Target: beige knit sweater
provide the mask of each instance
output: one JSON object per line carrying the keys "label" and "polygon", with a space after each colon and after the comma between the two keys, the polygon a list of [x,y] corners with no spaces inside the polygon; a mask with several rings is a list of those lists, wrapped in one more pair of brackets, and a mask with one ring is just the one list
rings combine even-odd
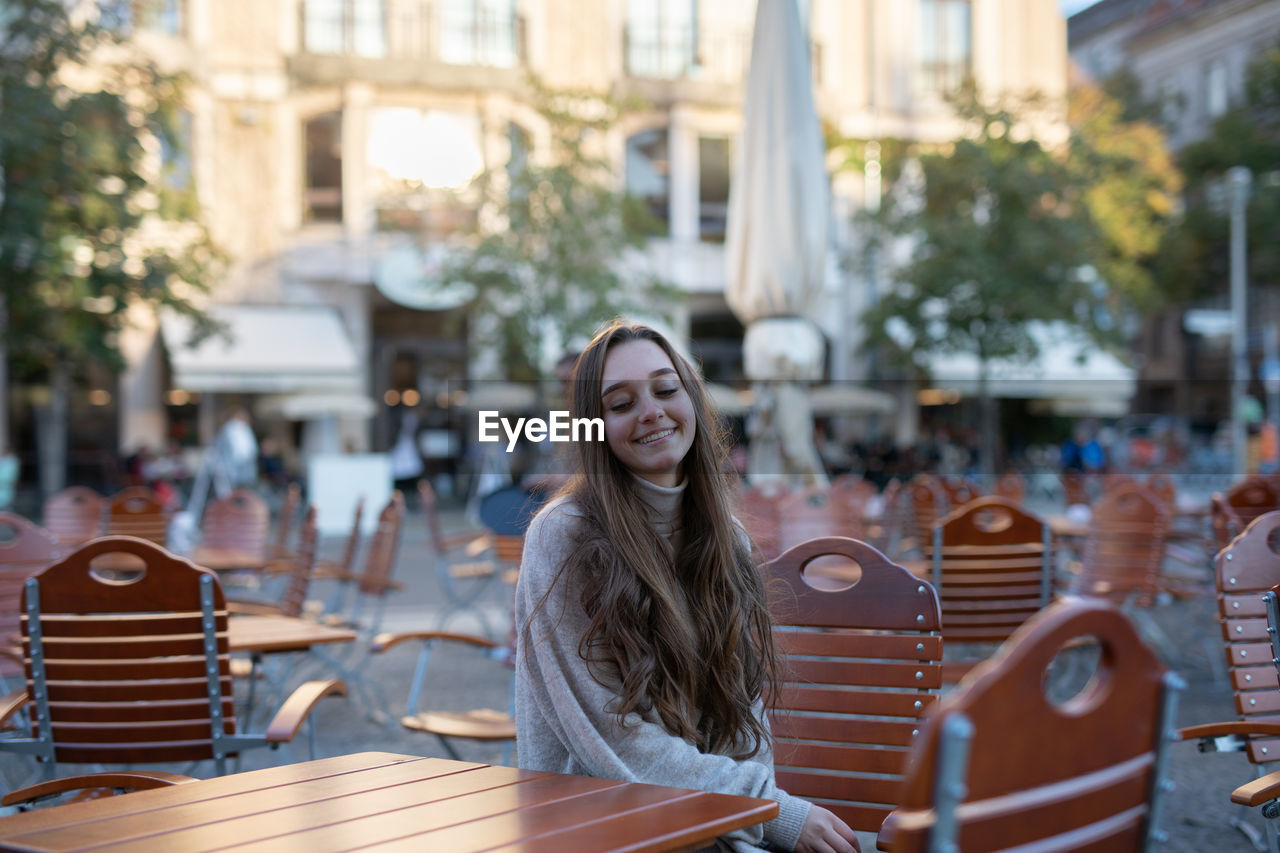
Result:
{"label": "beige knit sweater", "polygon": [[[575,545],[581,517],[572,503],[562,499],[543,507],[528,529],[516,594],[515,617],[519,632],[516,661],[516,713],[519,761],[521,768],[665,785],[778,800],[780,815],[768,823],[742,829],[721,840],[735,851],[748,851],[767,844],[770,849],[793,850],[811,805],[806,801],[789,795],[775,785],[771,751],[765,750],[747,761],[698,750],[694,745],[667,732],[655,714],[629,714],[622,723],[608,710],[617,698],[616,691],[597,682],[578,653],[579,641],[589,621],[580,604],[580,589],[566,577],[555,578]],[[684,485],[664,489],[638,477],[633,481],[649,509],[653,527],[677,550],[681,534],[679,524]],[[763,716],[761,703],[755,711]]]}

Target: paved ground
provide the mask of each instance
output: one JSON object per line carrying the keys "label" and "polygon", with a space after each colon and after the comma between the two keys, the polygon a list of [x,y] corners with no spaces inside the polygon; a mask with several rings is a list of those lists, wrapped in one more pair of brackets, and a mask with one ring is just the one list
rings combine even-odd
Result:
{"label": "paved ground", "polygon": [[[1171,748],[1170,774],[1176,786],[1167,803],[1165,826],[1171,837],[1163,849],[1180,853],[1249,849],[1244,837],[1228,826],[1234,808],[1227,799],[1232,788],[1252,778],[1252,768],[1240,754],[1199,754],[1193,744],[1179,743]],[[1188,681],[1177,716],[1178,726],[1233,718],[1234,712],[1230,691],[1215,681],[1201,636],[1216,636],[1212,601],[1168,603],[1157,610],[1154,622],[1168,639],[1158,641],[1168,659]],[[316,713],[321,757],[372,749],[418,755],[446,755],[436,740],[407,731],[393,721],[381,725],[369,719],[358,700],[327,700]],[[430,705],[437,708],[508,707],[510,672],[501,663],[464,650],[440,651],[432,657]],[[395,630],[435,626],[440,614],[441,592],[434,575],[424,524],[415,512],[408,517],[396,574],[406,587],[387,608],[383,628]],[[403,645],[381,655],[347,660],[383,691],[397,717],[402,710],[416,658],[415,650]],[[245,754],[243,769],[307,759],[305,737],[277,752],[258,750]],[[510,589],[494,583],[485,596],[486,614],[496,630],[505,630],[510,604]],[[0,771],[11,786],[27,774],[26,766],[10,755],[0,755]],[[502,749],[462,745],[465,759],[486,762],[502,761]],[[303,662],[291,676],[295,680],[309,674],[322,674],[313,662]],[[477,630],[479,622],[471,615],[450,625],[463,630]],[[336,557],[342,543],[337,539],[323,543],[323,552]],[[447,516],[447,527],[455,530],[463,524],[457,512]],[[326,601],[330,591],[322,586],[312,592],[315,599]],[[866,835],[862,849],[874,850],[874,841]],[[1252,822],[1262,822],[1256,814],[1250,814]]]}

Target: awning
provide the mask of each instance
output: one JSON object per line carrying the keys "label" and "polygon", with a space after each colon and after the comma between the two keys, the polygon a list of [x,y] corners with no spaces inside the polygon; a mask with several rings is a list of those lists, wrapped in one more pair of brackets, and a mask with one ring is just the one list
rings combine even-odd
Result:
{"label": "awning", "polygon": [[273,394],[260,398],[255,406],[255,413],[262,417],[278,417],[290,420],[306,420],[334,416],[367,419],[377,413],[377,403],[366,395],[347,392],[301,392],[288,394]]}
{"label": "awning", "polygon": [[172,370],[174,387],[189,391],[216,392],[291,393],[310,391],[359,393],[360,360],[335,309],[325,306],[285,306],[239,305],[211,307],[209,314],[226,326],[227,335],[213,335],[191,349],[187,346],[191,325],[187,318],[172,314],[162,318],[161,329]]}
{"label": "awning", "polygon": [[[1039,357],[1029,361],[994,360],[987,365],[990,394],[997,398],[1011,398],[1127,402],[1136,391],[1136,371],[1086,338],[1083,333],[1062,323],[1032,323],[1029,329],[1039,348]],[[978,394],[978,360],[971,352],[934,357],[929,363],[928,372],[933,386],[971,396]]]}

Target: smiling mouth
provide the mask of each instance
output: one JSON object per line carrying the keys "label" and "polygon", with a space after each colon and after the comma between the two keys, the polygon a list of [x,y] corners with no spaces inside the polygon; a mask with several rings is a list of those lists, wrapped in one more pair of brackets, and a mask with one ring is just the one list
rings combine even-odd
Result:
{"label": "smiling mouth", "polygon": [[675,429],[666,429],[650,434],[636,441],[643,445],[652,444],[674,433]]}

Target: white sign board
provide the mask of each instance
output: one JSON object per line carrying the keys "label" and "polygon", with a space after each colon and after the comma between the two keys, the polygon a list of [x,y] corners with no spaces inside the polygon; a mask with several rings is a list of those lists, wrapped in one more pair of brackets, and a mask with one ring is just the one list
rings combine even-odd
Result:
{"label": "white sign board", "polygon": [[368,534],[376,530],[379,513],[390,499],[393,489],[389,454],[310,454],[307,467],[308,499],[315,506],[318,531],[322,536],[349,534],[357,501],[363,496],[362,532]]}

